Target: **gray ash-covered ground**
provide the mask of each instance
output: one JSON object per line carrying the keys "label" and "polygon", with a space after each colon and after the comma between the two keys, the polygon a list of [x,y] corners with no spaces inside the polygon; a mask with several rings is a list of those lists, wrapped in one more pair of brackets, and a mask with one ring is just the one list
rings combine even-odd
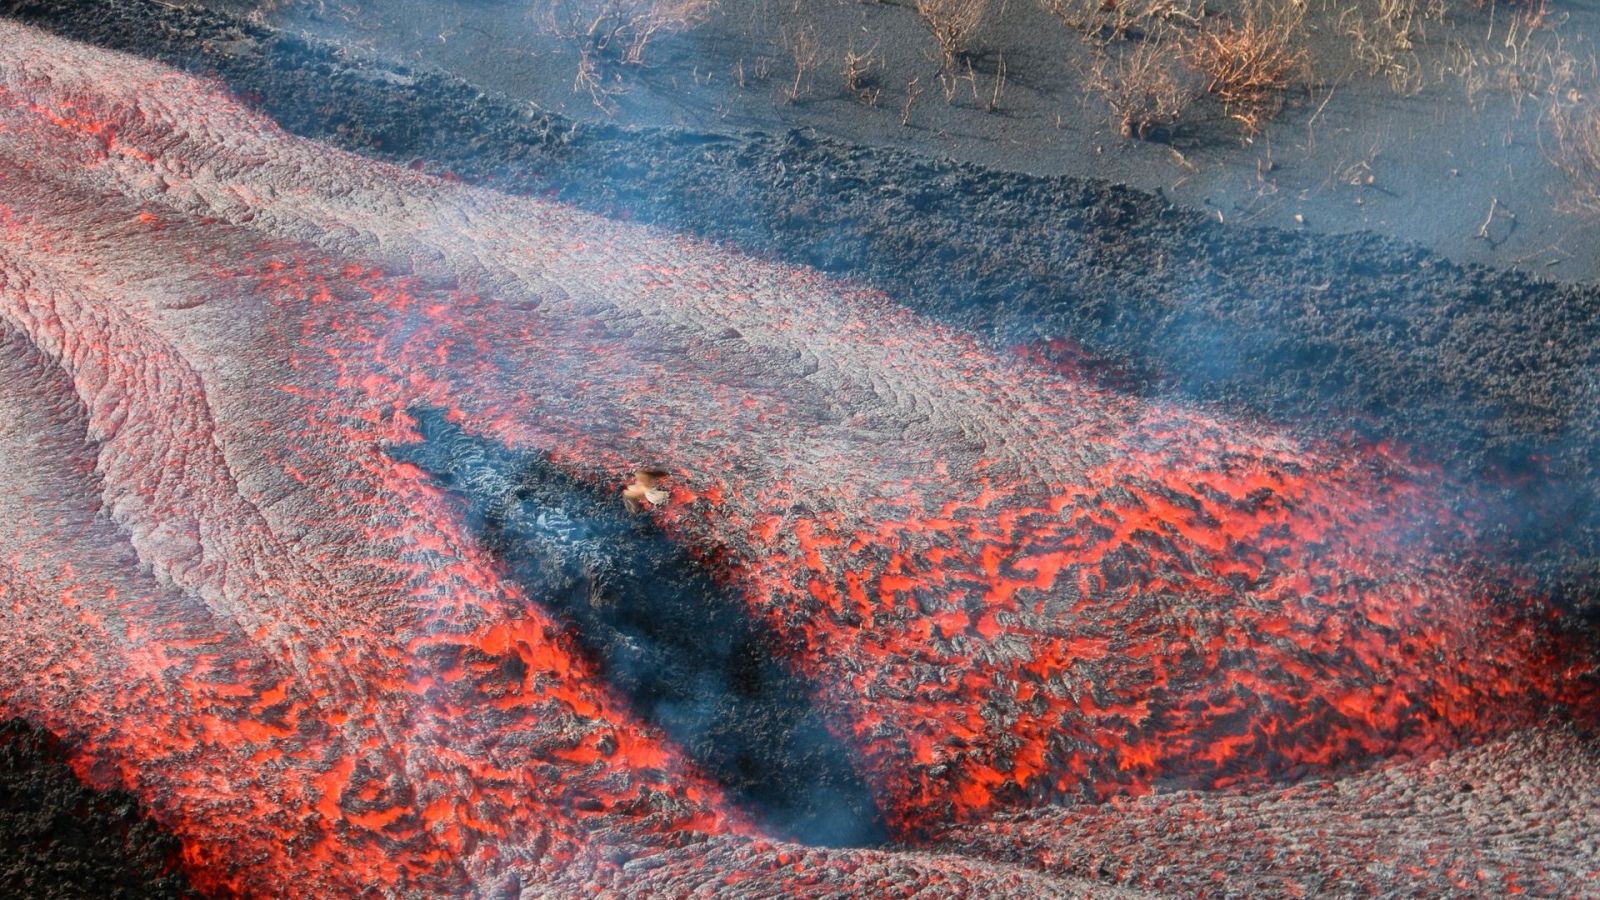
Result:
{"label": "gray ash-covered ground", "polygon": [[84,786],[68,766],[60,743],[48,733],[17,719],[0,723],[0,849],[0,896],[38,898],[94,897],[161,900],[195,896],[176,867],[180,844],[143,815],[134,797],[122,791],[96,791]]}

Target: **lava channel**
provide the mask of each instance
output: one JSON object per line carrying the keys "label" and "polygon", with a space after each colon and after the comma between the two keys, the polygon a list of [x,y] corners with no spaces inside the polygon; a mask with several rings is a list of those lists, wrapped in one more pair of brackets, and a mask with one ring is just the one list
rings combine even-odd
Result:
{"label": "lava channel", "polygon": [[[931,323],[868,291],[658,231],[434,179],[295,139],[198,78],[0,22],[0,310],[7,489],[0,493],[0,714],[23,716],[60,736],[85,780],[128,788],[182,841],[185,870],[200,889],[219,894],[373,895],[711,889],[1033,895],[1083,890],[1079,875],[1037,852],[997,855],[960,831],[1014,815],[1191,788],[1269,791],[1274,783],[1447,753],[1593,700],[1594,648],[1565,643],[1553,609],[1523,585],[1475,563],[1487,524],[1468,490],[1391,448],[1321,445],[1279,428],[1118,393]],[[759,634],[838,743],[885,833],[913,850],[810,848],[771,834],[747,796],[626,689],[558,601],[529,591],[471,511],[482,500],[399,450],[427,443],[421,408],[476,440],[606,493],[641,463],[670,469],[671,501],[646,515],[734,601],[704,626]],[[1194,887],[1214,884],[1176,848],[1170,876]],[[1477,839],[1461,819],[1441,841]]]}

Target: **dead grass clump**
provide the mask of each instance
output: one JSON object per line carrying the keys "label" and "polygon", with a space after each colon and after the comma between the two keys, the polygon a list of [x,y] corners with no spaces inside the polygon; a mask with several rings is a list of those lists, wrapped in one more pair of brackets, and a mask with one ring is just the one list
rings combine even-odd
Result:
{"label": "dead grass clump", "polygon": [[916,0],[915,9],[932,35],[942,54],[947,68],[953,67],[955,62],[970,50],[973,39],[986,16],[992,0]]}
{"label": "dead grass clump", "polygon": [[1425,24],[1429,21],[1443,23],[1447,11],[1446,0],[1375,0],[1375,2],[1345,4],[1339,10],[1337,25],[1339,33],[1349,40],[1348,51],[1353,61],[1370,75],[1383,78],[1396,93],[1407,94],[1420,90],[1423,85],[1423,71],[1416,49],[1425,37]]}
{"label": "dead grass clump", "polygon": [[877,44],[865,51],[858,51],[853,46],[846,50],[842,63],[841,72],[847,91],[866,106],[875,108],[881,96],[880,76],[882,63],[878,53]]}
{"label": "dead grass clump", "polygon": [[1573,89],[1552,101],[1547,128],[1550,138],[1545,150],[1553,163],[1566,177],[1571,190],[1557,198],[1557,206],[1565,211],[1600,220],[1600,103]]}
{"label": "dead grass clump", "polygon": [[579,50],[579,58],[575,72],[573,88],[574,93],[587,92],[595,106],[608,114],[613,114],[616,110],[617,106],[614,98],[624,91],[619,81],[607,82],[593,54],[586,46]]}
{"label": "dead grass clump", "polygon": [[553,33],[577,41],[586,59],[603,58],[634,65],[643,64],[646,46],[658,35],[687,31],[704,23],[716,7],[716,0],[542,0],[546,27]]}
{"label": "dead grass clump", "polygon": [[1193,23],[1199,21],[1188,0],[1037,0],[1040,7],[1059,19],[1086,39],[1103,45],[1125,38],[1133,31],[1146,29],[1152,23]]}
{"label": "dead grass clump", "polygon": [[901,111],[900,123],[902,127],[907,127],[911,124],[914,108],[923,91],[920,81],[920,76],[912,78],[907,82],[905,96]]}
{"label": "dead grass clump", "polygon": [[793,103],[809,93],[811,77],[817,66],[820,55],[820,46],[814,26],[806,25],[791,32],[785,31],[783,35],[783,43],[793,62],[794,78],[783,91],[786,102]]}
{"label": "dead grass clump", "polygon": [[1483,95],[1502,94],[1512,100],[1515,116],[1521,117],[1526,99],[1545,95],[1553,99],[1570,90],[1576,84],[1588,84],[1596,78],[1592,55],[1586,62],[1575,55],[1558,29],[1544,23],[1542,8],[1529,7],[1489,18],[1488,28],[1481,38],[1458,39],[1452,42],[1449,58],[1441,67],[1440,78],[1455,77],[1462,85],[1469,103],[1479,104]]}
{"label": "dead grass clump", "polygon": [[1207,80],[1206,91],[1220,99],[1229,116],[1240,123],[1246,134],[1256,134],[1279,109],[1282,94],[1296,73],[1306,70],[1308,55],[1300,41],[1305,9],[1301,4],[1254,0],[1243,5],[1237,17],[1201,29],[1184,41],[1183,53],[1189,64]]}
{"label": "dead grass clump", "polygon": [[1005,61],[1004,54],[1000,54],[997,63],[991,90],[984,104],[985,111],[991,113],[998,111],[1008,80],[1008,69]]}
{"label": "dead grass clump", "polygon": [[1131,50],[1121,53],[1105,51],[1096,54],[1095,63],[1089,74],[1088,87],[1103,98],[1111,110],[1124,136],[1147,140],[1166,131],[1176,124],[1195,96],[1190,74],[1165,40],[1149,40],[1137,43]]}

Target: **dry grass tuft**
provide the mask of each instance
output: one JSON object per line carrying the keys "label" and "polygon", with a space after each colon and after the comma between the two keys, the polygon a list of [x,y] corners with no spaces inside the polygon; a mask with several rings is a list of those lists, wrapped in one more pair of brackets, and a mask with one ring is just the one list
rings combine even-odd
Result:
{"label": "dry grass tuft", "polygon": [[546,27],[553,33],[577,41],[586,60],[603,58],[634,65],[643,64],[646,46],[658,35],[687,31],[704,23],[716,8],[717,0],[541,0]]}
{"label": "dry grass tuft", "polygon": [[1558,206],[1589,218],[1600,218],[1600,105],[1586,100],[1578,104],[1557,106],[1548,119],[1551,138],[1550,155],[1554,164],[1566,175],[1571,191],[1558,198]]}
{"label": "dry grass tuft", "polygon": [[880,81],[882,61],[878,53],[878,45],[874,44],[869,50],[859,51],[852,46],[846,50],[842,63],[841,72],[847,91],[858,100],[869,107],[876,108],[882,92]]}
{"label": "dry grass tuft", "polygon": [[1383,78],[1394,92],[1404,94],[1414,93],[1423,87],[1423,73],[1416,49],[1425,37],[1424,27],[1429,21],[1443,23],[1447,11],[1446,0],[1375,0],[1375,2],[1343,4],[1339,8],[1337,26],[1339,33],[1349,40],[1348,51],[1354,63],[1370,75]]}
{"label": "dry grass tuft", "polygon": [[1483,95],[1498,93],[1511,99],[1515,115],[1522,116],[1525,99],[1545,95],[1553,98],[1580,83],[1593,83],[1595,75],[1592,59],[1586,68],[1567,46],[1563,35],[1556,28],[1546,25],[1543,6],[1519,6],[1505,13],[1489,17],[1487,30],[1482,36],[1453,40],[1448,60],[1441,66],[1440,81],[1450,76],[1459,80],[1469,103],[1478,104]]}
{"label": "dry grass tuft", "polygon": [[1600,77],[1600,64],[1593,55],[1581,59],[1564,49],[1551,55],[1552,62],[1546,74],[1549,101],[1545,117],[1545,130],[1549,139],[1542,141],[1547,157],[1566,177],[1570,190],[1556,198],[1557,208],[1591,219],[1600,219],[1600,100],[1588,92]]}
{"label": "dry grass tuft", "polygon": [[1177,123],[1195,97],[1191,76],[1166,40],[1148,40],[1137,43],[1130,51],[1120,53],[1109,50],[1097,52],[1094,67],[1089,71],[1088,87],[1103,98],[1112,111],[1124,136],[1146,140],[1165,132]]}
{"label": "dry grass tuft", "polygon": [[783,91],[786,102],[793,103],[810,93],[812,75],[817,67],[820,54],[820,47],[815,28],[809,24],[792,31],[785,31],[783,35],[783,44],[793,63],[794,73],[793,79]]}
{"label": "dry grass tuft", "polygon": [[1237,16],[1203,28],[1185,40],[1183,52],[1188,63],[1207,80],[1206,90],[1221,100],[1229,116],[1240,123],[1247,134],[1257,134],[1279,109],[1282,92],[1287,88],[1293,76],[1306,70],[1309,56],[1300,41],[1306,8],[1296,3],[1273,3],[1268,0],[1251,0],[1242,6]]}
{"label": "dry grass tuft", "polygon": [[970,50],[973,39],[988,13],[992,0],[916,0],[915,9],[932,35],[942,54],[947,68],[953,68],[956,61],[962,57]]}
{"label": "dry grass tuft", "polygon": [[904,101],[901,110],[900,123],[902,127],[907,127],[911,124],[913,112],[917,102],[923,92],[919,76],[912,78],[907,82]]}
{"label": "dry grass tuft", "polygon": [[1133,32],[1148,29],[1155,23],[1195,23],[1199,19],[1188,0],[1037,0],[1039,6],[1091,41],[1103,45],[1126,38]]}

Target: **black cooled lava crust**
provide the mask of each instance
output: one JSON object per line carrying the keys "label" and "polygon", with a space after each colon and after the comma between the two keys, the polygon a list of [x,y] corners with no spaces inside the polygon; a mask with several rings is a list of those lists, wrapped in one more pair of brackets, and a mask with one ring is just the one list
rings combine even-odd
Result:
{"label": "black cooled lava crust", "polygon": [[520,453],[464,432],[438,410],[413,410],[423,441],[390,449],[392,457],[418,466],[464,502],[468,525],[525,592],[557,616],[596,666],[598,674],[621,691],[641,717],[659,726],[771,833],[816,846],[859,846],[881,843],[886,835],[882,819],[847,750],[829,732],[821,710],[811,701],[817,690],[787,670],[777,638],[757,627],[732,589],[720,585],[643,515],[629,515],[617,494],[574,479],[538,454]]}
{"label": "black cooled lava crust", "polygon": [[175,868],[180,844],[143,815],[135,798],[123,791],[96,791],[84,786],[65,762],[65,753],[54,737],[17,719],[0,723],[0,898],[184,898],[196,896]]}

